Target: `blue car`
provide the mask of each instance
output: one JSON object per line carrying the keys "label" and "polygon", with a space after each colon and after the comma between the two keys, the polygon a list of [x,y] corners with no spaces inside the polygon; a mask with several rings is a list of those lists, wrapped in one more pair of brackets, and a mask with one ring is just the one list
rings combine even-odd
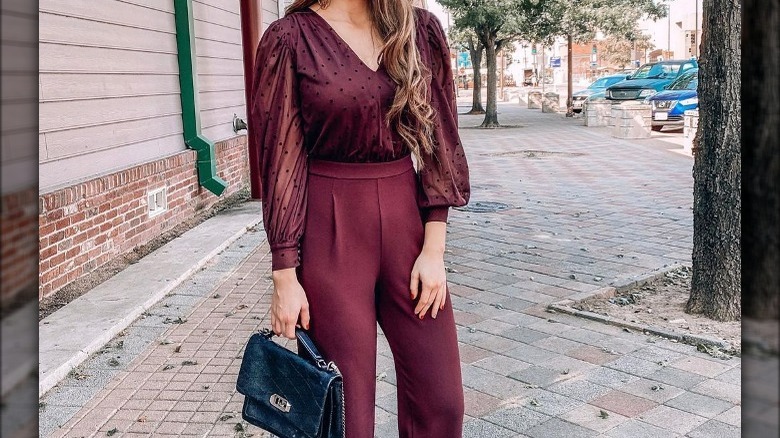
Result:
{"label": "blue car", "polygon": [[687,72],[692,69],[698,68],[698,62],[694,59],[688,60],[675,60],[659,61],[646,64],[642,66],[626,80],[608,87],[605,92],[606,99],[611,100],[615,103],[619,103],[629,100],[642,100],[664,90],[672,82]]}
{"label": "blue car", "polygon": [[582,111],[584,102],[589,96],[601,93],[603,93],[606,88],[610,86],[626,79],[630,75],[624,74],[614,74],[598,78],[585,89],[572,94],[572,102],[573,110],[576,114]]}
{"label": "blue car", "polygon": [[697,94],[698,76],[698,68],[687,71],[681,75],[664,90],[646,99],[651,104],[652,112],[652,130],[659,131],[664,127],[674,126],[678,128],[682,127],[684,111],[698,109],[698,98]]}

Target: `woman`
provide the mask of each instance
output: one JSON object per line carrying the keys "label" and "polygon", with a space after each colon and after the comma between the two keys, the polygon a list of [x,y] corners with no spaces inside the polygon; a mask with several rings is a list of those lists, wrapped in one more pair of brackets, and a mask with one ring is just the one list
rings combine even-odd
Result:
{"label": "woman", "polygon": [[445,278],[444,255],[448,207],[466,205],[470,191],[467,161],[458,135],[456,105],[448,44],[439,20],[428,11],[412,6],[409,0],[299,0],[287,7],[285,16],[270,24],[258,46],[250,116],[261,155],[263,219],[271,251],[274,292],[271,305],[272,327],[275,333],[293,339],[296,325],[306,328],[323,355],[338,365],[344,377],[347,438],[373,438],[376,371],[377,322],[387,337],[394,357],[397,378],[399,434],[403,437],[459,438],[462,434],[463,392],[455,324]]}

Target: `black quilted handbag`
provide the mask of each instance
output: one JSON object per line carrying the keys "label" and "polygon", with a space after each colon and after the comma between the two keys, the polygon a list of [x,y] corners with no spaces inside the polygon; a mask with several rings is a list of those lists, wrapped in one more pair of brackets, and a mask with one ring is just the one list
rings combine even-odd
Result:
{"label": "black quilted handbag", "polygon": [[324,360],[305,331],[295,328],[298,341],[298,355],[272,341],[273,332],[267,328],[252,334],[246,346],[236,384],[237,391],[245,396],[242,412],[243,419],[252,424],[272,433],[281,438],[345,438],[345,425],[342,375],[335,364]]}

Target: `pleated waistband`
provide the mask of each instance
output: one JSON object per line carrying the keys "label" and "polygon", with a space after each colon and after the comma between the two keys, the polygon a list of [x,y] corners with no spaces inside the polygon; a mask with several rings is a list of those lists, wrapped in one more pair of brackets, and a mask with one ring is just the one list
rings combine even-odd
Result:
{"label": "pleated waistband", "polygon": [[343,179],[383,178],[401,174],[411,169],[414,169],[411,153],[402,158],[395,160],[384,162],[341,162],[317,159],[309,159],[308,168],[309,173],[312,174]]}

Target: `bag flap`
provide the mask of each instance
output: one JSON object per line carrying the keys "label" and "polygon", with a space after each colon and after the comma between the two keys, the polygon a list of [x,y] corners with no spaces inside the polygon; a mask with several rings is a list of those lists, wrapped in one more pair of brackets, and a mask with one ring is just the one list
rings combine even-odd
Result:
{"label": "bag flap", "polygon": [[322,414],[328,395],[328,388],[334,379],[341,379],[338,375],[319,368],[315,365],[258,333],[254,333],[250,338],[245,349],[236,385],[237,391],[253,401],[252,413],[261,417],[257,419],[276,429],[277,433],[286,432],[294,436],[302,436],[294,433],[296,429],[308,436],[316,437],[322,422]]}

